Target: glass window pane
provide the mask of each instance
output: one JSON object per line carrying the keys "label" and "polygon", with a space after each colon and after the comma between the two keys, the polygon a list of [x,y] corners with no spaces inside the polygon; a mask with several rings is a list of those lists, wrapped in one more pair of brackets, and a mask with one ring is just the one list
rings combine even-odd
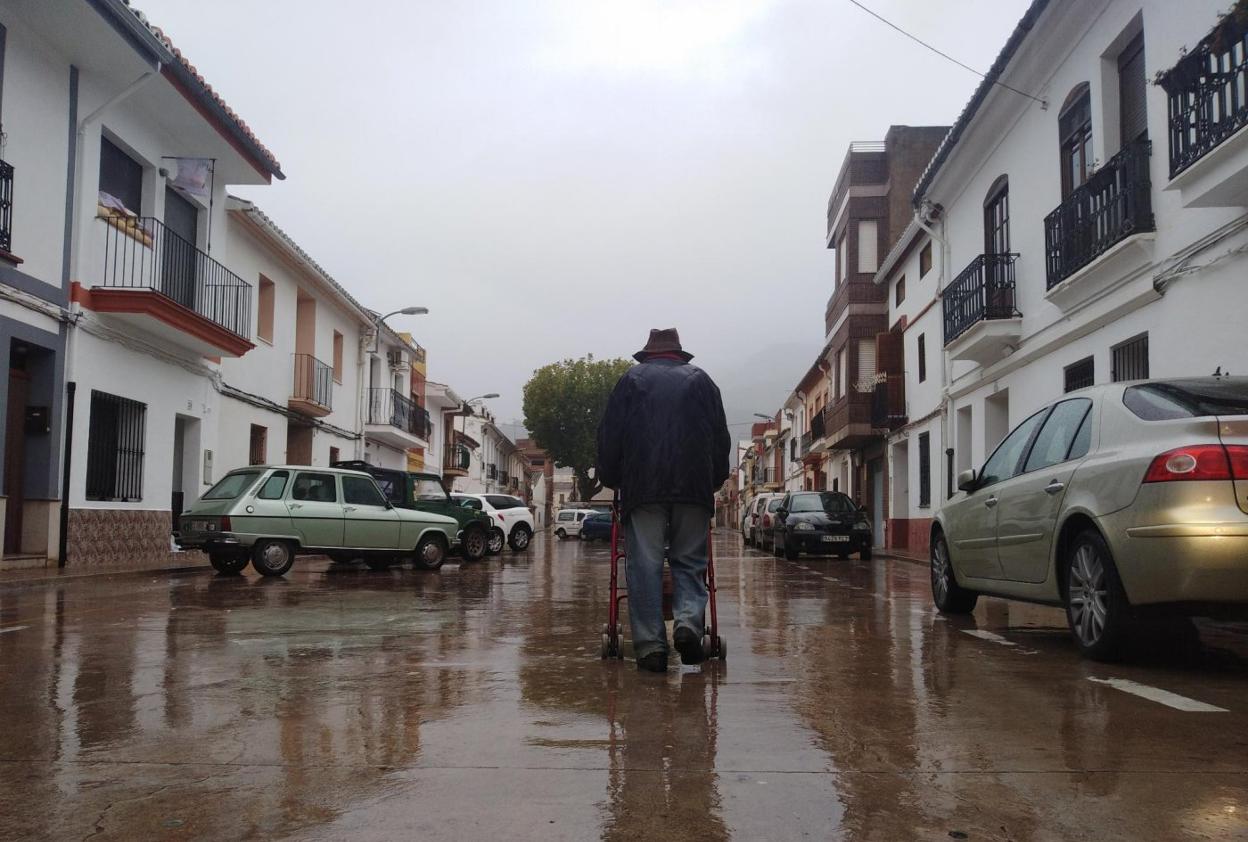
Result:
{"label": "glass window pane", "polygon": [[1032,435],[1043,420],[1047,409],[1034,414],[1017,427],[1001,444],[989,459],[982,470],[979,488],[1011,478],[1017,474],[1025,448]]}
{"label": "glass window pane", "polygon": [[342,480],[344,501],[348,504],[358,505],[381,506],[386,505],[386,500],[371,479],[362,477],[343,476]]}
{"label": "glass window pane", "polygon": [[288,471],[276,471],[265,481],[257,495],[259,499],[264,499],[269,500],[281,498],[285,490],[289,475]]}
{"label": "glass window pane", "polygon": [[1061,402],[1055,406],[1038,435],[1026,462],[1025,471],[1036,470],[1065,462],[1081,423],[1091,404],[1088,400],[1081,399]]}
{"label": "glass window pane", "polygon": [[296,477],[293,484],[291,496],[293,500],[313,502],[337,502],[338,498],[334,474],[299,473]]}
{"label": "glass window pane", "polygon": [[254,481],[260,476],[260,472],[254,471],[245,471],[229,474],[223,478],[206,493],[201,498],[205,500],[231,500],[236,498],[249,488]]}

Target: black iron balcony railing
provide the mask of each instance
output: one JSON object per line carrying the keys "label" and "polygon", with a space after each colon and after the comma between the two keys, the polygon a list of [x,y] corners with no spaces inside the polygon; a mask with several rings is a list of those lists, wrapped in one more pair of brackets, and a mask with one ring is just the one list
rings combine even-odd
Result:
{"label": "black iron balcony railing", "polygon": [[813,435],[811,431],[806,431],[800,438],[798,452],[799,456],[804,457],[809,453],[813,442]]}
{"label": "black iron balcony railing", "polygon": [[948,345],[977,323],[984,320],[1012,318],[1019,315],[1015,306],[1015,265],[1018,255],[1014,253],[1002,254],[980,254],[945,288],[942,294],[944,325],[944,343]]}
{"label": "black iron balcony railing", "polygon": [[409,398],[391,388],[369,388],[368,424],[386,424],[421,438],[428,439],[430,432],[431,422],[427,411]]}
{"label": "black iron balcony railing", "polygon": [[162,295],[244,339],[250,336],[251,285],[153,217],[101,216],[101,221],[105,226],[105,262],[102,286],[108,288],[149,289]]}
{"label": "black iron balcony railing", "polygon": [[811,415],[811,427],[810,434],[812,438],[812,444],[826,437],[825,420],[825,413],[821,411]]}
{"label": "black iron balcony railing", "polygon": [[11,252],[12,245],[11,236],[13,197],[14,167],[0,159],[0,251]]}
{"label": "black iron balcony railing", "polygon": [[777,483],[781,481],[779,471],[773,467],[768,467],[756,466],[753,471],[753,480],[755,484],[760,484]]}
{"label": "black iron balcony railing", "polygon": [[1177,61],[1171,69],[1160,74],[1158,82],[1168,96],[1169,174],[1173,178],[1204,156],[1248,123],[1248,27],[1233,13],[1223,18],[1211,33]]}
{"label": "black iron balcony railing", "polygon": [[498,480],[501,485],[507,485],[510,481],[510,476],[508,471],[504,470],[500,470],[498,474]]}
{"label": "black iron balcony railing", "polygon": [[1148,168],[1151,145],[1146,139],[1126,146],[1070,194],[1045,220],[1047,288],[1051,289],[1125,238],[1135,233],[1155,230],[1151,202],[1151,185]]}
{"label": "black iron balcony railing", "polygon": [[444,468],[454,470],[459,470],[466,471],[470,468],[471,458],[470,450],[465,446],[461,444],[449,445],[446,451],[444,461]]}
{"label": "black iron balcony railing", "polygon": [[486,473],[487,479],[493,480],[497,478],[498,473],[498,469],[496,464],[491,463],[486,465]]}
{"label": "black iron balcony railing", "polygon": [[520,487],[520,481],[518,476],[511,476],[510,481],[511,487],[513,491],[518,491]]}
{"label": "black iron balcony railing", "polygon": [[331,366],[308,354],[292,354],[293,362],[293,378],[291,398],[315,404],[326,409],[332,409],[332,382],[333,370]]}
{"label": "black iron balcony railing", "polygon": [[908,415],[905,404],[904,380],[890,379],[883,373],[877,376],[872,394],[871,415],[871,426],[876,429],[895,429],[905,424]]}

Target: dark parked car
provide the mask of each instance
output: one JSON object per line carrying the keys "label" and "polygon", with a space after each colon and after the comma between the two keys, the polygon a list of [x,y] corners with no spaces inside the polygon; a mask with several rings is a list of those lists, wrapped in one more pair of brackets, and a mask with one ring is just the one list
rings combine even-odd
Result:
{"label": "dark parked car", "polygon": [[604,512],[587,516],[582,523],[580,537],[584,541],[591,541],[596,539],[610,541],[612,529],[612,516],[610,512]]}
{"label": "dark parked car", "polygon": [[844,494],[839,492],[789,492],[774,515],[773,540],[773,554],[795,560],[801,552],[824,554],[834,554],[843,560],[852,552],[857,552],[863,560],[871,559],[872,535],[868,514]]}
{"label": "dark parked car", "polygon": [[354,460],[334,462],[331,467],[367,472],[374,478],[385,496],[395,507],[430,512],[454,518],[459,524],[458,540],[452,551],[457,551],[466,561],[477,561],[485,555],[492,522],[488,514],[467,509],[451,498],[437,475],[389,469]]}

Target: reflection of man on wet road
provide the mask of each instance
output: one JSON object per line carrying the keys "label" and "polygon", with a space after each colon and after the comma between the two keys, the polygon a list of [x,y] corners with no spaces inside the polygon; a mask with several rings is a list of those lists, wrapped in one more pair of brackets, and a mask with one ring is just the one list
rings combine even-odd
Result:
{"label": "reflection of man on wet road", "polygon": [[693,356],[682,349],[676,329],[652,330],[647,346],[633,356],[642,364],[631,368],[615,386],[598,431],[598,480],[619,492],[627,544],[627,587],[632,638],[639,668],[662,672],[667,668],[667,641],[662,612],[662,572],[665,546],[673,576],[674,643],[685,664],[702,661],[701,642],[707,593],[703,577],[707,566],[707,527],[714,510],[713,492],[729,477],[730,440],[719,389],[704,371],[687,363]]}

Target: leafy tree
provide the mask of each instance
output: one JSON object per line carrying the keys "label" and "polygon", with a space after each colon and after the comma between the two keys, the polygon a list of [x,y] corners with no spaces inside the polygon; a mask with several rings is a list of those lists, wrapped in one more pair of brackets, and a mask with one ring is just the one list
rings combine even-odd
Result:
{"label": "leafy tree", "polygon": [[580,359],[567,359],[538,368],[523,389],[523,406],[525,427],[539,446],[543,448],[557,464],[573,469],[581,499],[587,501],[603,487],[590,473],[596,462],[596,433],[611,392],[618,380],[633,363],[628,359],[595,360],[592,354]]}

